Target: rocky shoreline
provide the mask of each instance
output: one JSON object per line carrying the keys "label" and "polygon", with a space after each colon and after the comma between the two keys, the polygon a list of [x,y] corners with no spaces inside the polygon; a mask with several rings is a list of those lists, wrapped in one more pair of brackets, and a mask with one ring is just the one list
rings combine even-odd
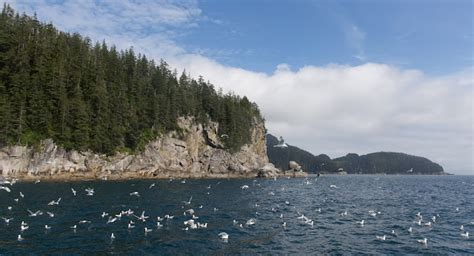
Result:
{"label": "rocky shoreline", "polygon": [[[232,154],[223,149],[221,139],[218,135],[218,124],[213,122],[206,125],[199,124],[191,117],[182,117],[177,120],[182,133],[171,132],[157,138],[146,145],[144,150],[135,154],[119,153],[112,156],[103,155],[88,151],[82,152],[73,150],[68,151],[54,143],[51,139],[43,140],[39,147],[11,146],[0,148],[0,176],[7,178],[15,178],[26,181],[43,180],[65,181],[74,180],[114,180],[147,179],[190,178],[253,178],[257,177],[268,178],[283,176],[288,172],[283,172],[276,168],[268,161],[265,138],[265,128],[262,121],[256,120],[251,131],[251,140],[249,144],[242,146],[240,150]],[[298,165],[289,172],[290,176],[305,176],[305,174]]]}

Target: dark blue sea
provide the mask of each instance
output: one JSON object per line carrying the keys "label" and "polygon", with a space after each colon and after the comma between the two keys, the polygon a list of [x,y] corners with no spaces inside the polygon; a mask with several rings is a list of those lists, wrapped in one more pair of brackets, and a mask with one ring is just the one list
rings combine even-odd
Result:
{"label": "dark blue sea", "polygon": [[[108,181],[17,183],[10,187],[12,192],[0,191],[0,217],[13,218],[8,225],[0,218],[0,255],[258,255],[322,255],[387,254],[474,255],[474,176],[350,176],[327,176],[303,178],[206,180],[154,180]],[[206,228],[191,228],[183,222],[192,219],[189,209],[193,209],[195,217],[194,223],[208,223]],[[130,209],[134,212],[108,224],[109,217]],[[161,220],[162,228],[157,228],[157,216],[162,218],[168,214],[175,218]],[[94,188],[94,196],[86,195],[85,188]],[[225,231],[229,236],[226,241],[218,236]],[[20,231],[22,221],[26,222],[28,229]],[[58,206],[47,203],[60,198]],[[417,242],[427,237],[427,246]],[[41,211],[37,216],[29,216],[28,210],[34,213]],[[144,210],[145,222],[138,219]],[[467,232],[471,235],[467,238],[460,235]],[[145,227],[153,230],[145,235]],[[77,196],[73,195],[71,188],[77,191]],[[131,220],[134,228],[127,228]],[[102,218],[102,212],[110,214]],[[53,213],[55,217],[50,217],[47,212]],[[139,196],[129,194],[137,191]],[[50,230],[45,229],[45,225],[51,226]],[[385,236],[385,241],[376,238]],[[18,235],[22,237],[23,241],[18,241]],[[364,225],[357,223],[364,220]],[[110,239],[113,232],[115,239]]]}

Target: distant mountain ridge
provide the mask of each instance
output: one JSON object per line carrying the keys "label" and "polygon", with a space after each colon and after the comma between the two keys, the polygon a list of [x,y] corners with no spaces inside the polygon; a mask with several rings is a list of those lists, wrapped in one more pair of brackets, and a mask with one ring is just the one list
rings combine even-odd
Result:
{"label": "distant mountain ridge", "polygon": [[427,158],[394,152],[379,152],[362,155],[351,153],[345,156],[332,159],[328,156],[324,154],[316,156],[309,152],[289,144],[287,148],[277,148],[273,146],[278,144],[278,139],[270,134],[266,134],[267,144],[267,152],[269,159],[276,167],[284,170],[288,168],[288,162],[292,160],[298,162],[304,170],[310,173],[336,173],[342,170],[350,174],[444,174],[443,167],[438,164],[433,162]]}

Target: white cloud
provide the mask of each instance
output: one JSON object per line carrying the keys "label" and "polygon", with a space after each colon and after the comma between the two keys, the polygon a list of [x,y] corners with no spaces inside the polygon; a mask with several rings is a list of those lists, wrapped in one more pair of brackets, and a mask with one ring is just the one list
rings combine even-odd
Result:
{"label": "white cloud", "polygon": [[333,157],[341,156],[349,152],[366,153],[378,151],[395,151],[424,156],[440,163],[449,171],[471,171],[473,166],[472,159],[473,146],[472,127],[473,82],[472,69],[445,77],[430,77],[417,70],[403,70],[385,64],[369,63],[357,66],[330,65],[323,67],[308,66],[292,72],[286,64],[278,65],[272,75],[225,66],[198,55],[183,55],[172,59],[172,64],[183,68],[195,75],[201,74],[215,84],[242,95],[246,95],[258,103],[267,120],[267,127],[272,134],[285,136],[288,143],[307,149],[316,154],[326,153]]}
{"label": "white cloud", "polygon": [[[444,77],[431,77],[418,70],[408,70],[381,63],[367,63],[356,66],[346,66],[334,64],[320,67],[308,66],[292,71],[289,64],[283,63],[277,66],[272,75],[223,65],[212,59],[187,52],[175,42],[175,36],[199,25],[199,21],[212,19],[203,14],[195,1],[183,1],[176,3],[169,1],[108,1],[98,4],[94,1],[67,1],[62,5],[50,4],[45,1],[17,1],[12,4],[16,9],[30,13],[36,11],[40,19],[51,21],[62,30],[76,31],[89,36],[94,40],[105,39],[123,49],[133,45],[135,50],[146,54],[156,59],[163,57],[173,66],[180,70],[185,69],[193,75],[202,75],[217,86],[241,95],[246,95],[252,100],[258,103],[267,121],[267,127],[271,133],[284,136],[288,143],[307,149],[315,154],[326,153],[333,157],[341,156],[349,152],[366,153],[377,151],[396,151],[425,156],[443,165],[447,171],[468,173],[474,171],[473,124],[473,70],[469,69]],[[345,28],[347,39],[357,52],[356,57],[365,60],[363,45],[366,35],[359,27],[352,25]]]}

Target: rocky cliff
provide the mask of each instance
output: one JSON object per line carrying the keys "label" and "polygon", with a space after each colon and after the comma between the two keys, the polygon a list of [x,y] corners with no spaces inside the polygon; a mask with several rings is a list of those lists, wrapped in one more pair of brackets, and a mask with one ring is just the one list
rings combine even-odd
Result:
{"label": "rocky cliff", "polygon": [[151,142],[140,152],[135,154],[119,153],[112,156],[101,155],[88,151],[84,152],[68,151],[57,145],[51,139],[43,140],[39,147],[15,146],[9,146],[0,149],[0,174],[5,177],[15,177],[23,179],[117,179],[140,178],[193,177],[272,177],[280,175],[280,171],[268,162],[265,137],[265,128],[263,122],[255,120],[251,133],[251,142],[241,147],[239,151],[232,154],[224,149],[221,139],[218,135],[218,124],[213,122],[206,125],[196,123],[192,117],[178,119],[179,132],[171,132],[157,138]]}

